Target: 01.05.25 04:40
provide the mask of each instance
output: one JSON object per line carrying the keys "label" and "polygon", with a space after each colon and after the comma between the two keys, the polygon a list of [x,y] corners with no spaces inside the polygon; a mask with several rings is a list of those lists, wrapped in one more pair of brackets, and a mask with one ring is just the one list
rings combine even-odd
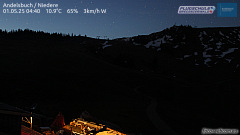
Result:
{"label": "01.05.25 04:40", "polygon": [[16,14],[23,14],[28,13],[26,14],[33,13],[39,13],[42,11],[39,9],[3,9],[3,13]]}

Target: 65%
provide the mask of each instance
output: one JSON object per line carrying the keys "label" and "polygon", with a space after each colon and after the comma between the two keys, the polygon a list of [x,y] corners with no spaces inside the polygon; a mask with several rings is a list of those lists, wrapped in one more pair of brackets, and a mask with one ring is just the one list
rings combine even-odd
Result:
{"label": "65%", "polygon": [[77,9],[67,9],[67,13],[70,14],[78,14],[79,13]]}

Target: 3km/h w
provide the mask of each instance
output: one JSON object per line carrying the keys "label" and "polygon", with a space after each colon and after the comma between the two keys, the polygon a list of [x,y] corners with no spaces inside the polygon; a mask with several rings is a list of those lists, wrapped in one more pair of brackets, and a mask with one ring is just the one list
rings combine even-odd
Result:
{"label": "3km/h w", "polygon": [[84,13],[95,14],[106,14],[107,13],[107,9],[101,9],[95,8],[97,9],[90,10],[87,8],[88,9],[84,9]]}

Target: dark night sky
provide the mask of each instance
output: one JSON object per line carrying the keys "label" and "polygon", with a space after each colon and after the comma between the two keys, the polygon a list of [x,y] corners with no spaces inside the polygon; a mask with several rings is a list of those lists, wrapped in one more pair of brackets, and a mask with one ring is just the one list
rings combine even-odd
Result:
{"label": "dark night sky", "polygon": [[[92,37],[100,36],[102,37],[107,36],[110,38],[115,38],[133,36],[152,33],[160,31],[175,24],[179,25],[181,24],[186,25],[188,24],[194,26],[201,27],[224,26],[240,26],[240,0],[164,0],[2,0],[0,3],[0,29],[5,29],[9,30],[14,29],[23,29],[27,28],[35,30],[39,30],[49,32],[56,32],[71,33],[85,35]],[[208,15],[179,15],[177,12],[179,6],[215,6],[217,9],[217,4],[222,2],[233,2],[238,3],[238,17],[230,18],[221,18],[217,17],[217,10],[215,10],[214,14]],[[43,3],[48,3],[59,4],[59,8],[63,9],[62,14],[46,14],[45,8],[41,8],[41,14],[3,14],[3,2],[10,3],[15,2],[22,3],[36,2]],[[83,14],[83,8],[94,9],[96,8],[101,9],[107,9],[107,14]],[[67,14],[65,10],[72,8],[77,8],[80,14]]]}

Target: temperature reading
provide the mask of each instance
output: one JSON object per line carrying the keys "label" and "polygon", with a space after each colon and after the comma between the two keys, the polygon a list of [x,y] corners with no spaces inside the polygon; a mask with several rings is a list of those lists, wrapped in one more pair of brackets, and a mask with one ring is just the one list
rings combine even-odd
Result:
{"label": "temperature reading", "polygon": [[62,13],[62,9],[61,9],[55,8],[57,9],[46,9],[47,13],[53,14],[58,13]]}
{"label": "temperature reading", "polygon": [[67,13],[70,14],[78,14],[78,10],[76,9],[67,9]]}

